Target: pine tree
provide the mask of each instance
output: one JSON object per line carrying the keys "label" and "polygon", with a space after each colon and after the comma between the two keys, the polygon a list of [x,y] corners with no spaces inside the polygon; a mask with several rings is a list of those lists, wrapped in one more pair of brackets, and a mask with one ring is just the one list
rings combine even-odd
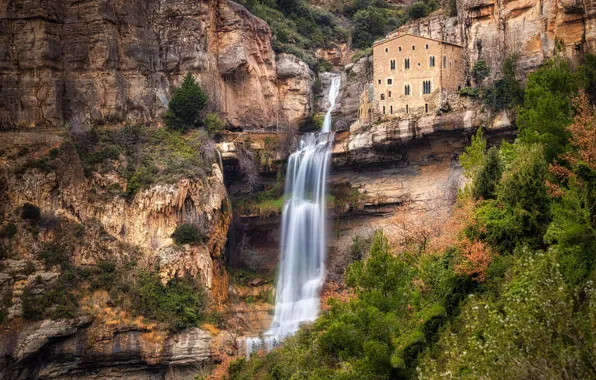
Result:
{"label": "pine tree", "polygon": [[168,128],[184,131],[196,127],[201,111],[206,105],[208,98],[197,83],[189,71],[186,75],[180,87],[175,89],[171,100],[168,105],[168,110],[164,116],[164,120]]}

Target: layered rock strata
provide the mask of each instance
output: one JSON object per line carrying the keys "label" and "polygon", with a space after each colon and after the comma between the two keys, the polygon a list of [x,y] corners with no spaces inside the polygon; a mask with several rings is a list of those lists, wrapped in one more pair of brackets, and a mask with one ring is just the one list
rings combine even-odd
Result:
{"label": "layered rock strata", "polygon": [[18,125],[57,125],[67,123],[74,127],[94,122],[119,122],[138,123],[156,120],[165,110],[173,88],[186,72],[192,72],[209,97],[209,109],[223,114],[230,125],[237,127],[258,128],[300,124],[311,115],[311,72],[304,63],[284,56],[278,62],[271,46],[271,30],[265,22],[249,13],[244,7],[227,0],[185,0],[115,1],[1,0],[0,7],[0,80],[3,84],[0,88],[0,125],[4,127]]}

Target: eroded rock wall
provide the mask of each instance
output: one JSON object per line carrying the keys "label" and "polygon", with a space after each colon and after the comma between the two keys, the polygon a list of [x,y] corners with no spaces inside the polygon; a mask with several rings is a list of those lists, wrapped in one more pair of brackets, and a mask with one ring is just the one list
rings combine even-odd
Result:
{"label": "eroded rock wall", "polygon": [[77,127],[91,121],[139,123],[156,120],[165,111],[172,87],[178,83],[186,72],[192,72],[209,96],[209,109],[222,113],[232,126],[251,128],[271,127],[283,123],[293,125],[301,123],[311,115],[311,87],[310,70],[303,64],[291,73],[278,76],[276,57],[270,44],[271,30],[265,22],[249,13],[244,7],[227,0],[151,0],[147,1],[89,0],[78,1],[40,0],[0,0],[0,80],[3,84],[0,88],[0,122],[1,126],[41,124],[58,125],[65,122]]}

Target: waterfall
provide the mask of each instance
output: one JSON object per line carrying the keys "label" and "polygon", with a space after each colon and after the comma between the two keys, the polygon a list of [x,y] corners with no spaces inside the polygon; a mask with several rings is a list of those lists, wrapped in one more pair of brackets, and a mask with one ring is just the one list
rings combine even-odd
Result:
{"label": "waterfall", "polygon": [[320,304],[320,291],[324,281],[326,252],[326,185],[332,144],[334,135],[331,131],[331,116],[340,87],[340,76],[333,77],[329,93],[330,105],[320,133],[304,134],[297,150],[289,158],[285,188],[285,201],[282,214],[281,258],[278,272],[275,311],[272,325],[262,338],[246,338],[246,356],[250,357],[251,352],[262,347],[269,351],[284,338],[293,334],[299,329],[301,323],[314,321],[318,316]]}
{"label": "waterfall", "polygon": [[335,107],[336,99],[339,93],[340,86],[341,82],[341,77],[338,75],[333,78],[332,83],[330,87],[329,94],[329,101],[330,105],[326,114],[322,128],[321,133],[327,133],[331,132],[331,125],[332,117],[331,113]]}

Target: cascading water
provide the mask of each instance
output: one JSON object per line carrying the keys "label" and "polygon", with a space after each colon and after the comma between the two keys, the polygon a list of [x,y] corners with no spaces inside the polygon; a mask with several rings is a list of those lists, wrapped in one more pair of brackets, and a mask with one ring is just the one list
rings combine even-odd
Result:
{"label": "cascading water", "polygon": [[320,294],[325,272],[324,263],[326,256],[326,184],[331,148],[334,136],[331,132],[331,116],[340,87],[340,76],[333,77],[329,93],[329,107],[320,133],[304,134],[297,151],[290,156],[287,171],[287,178],[285,188],[285,201],[282,216],[282,231],[281,260],[278,274],[275,313],[271,328],[265,333],[263,338],[246,338],[246,353],[248,358],[252,351],[262,347],[269,350],[284,338],[295,333],[299,328],[301,323],[314,321],[319,314]]}

